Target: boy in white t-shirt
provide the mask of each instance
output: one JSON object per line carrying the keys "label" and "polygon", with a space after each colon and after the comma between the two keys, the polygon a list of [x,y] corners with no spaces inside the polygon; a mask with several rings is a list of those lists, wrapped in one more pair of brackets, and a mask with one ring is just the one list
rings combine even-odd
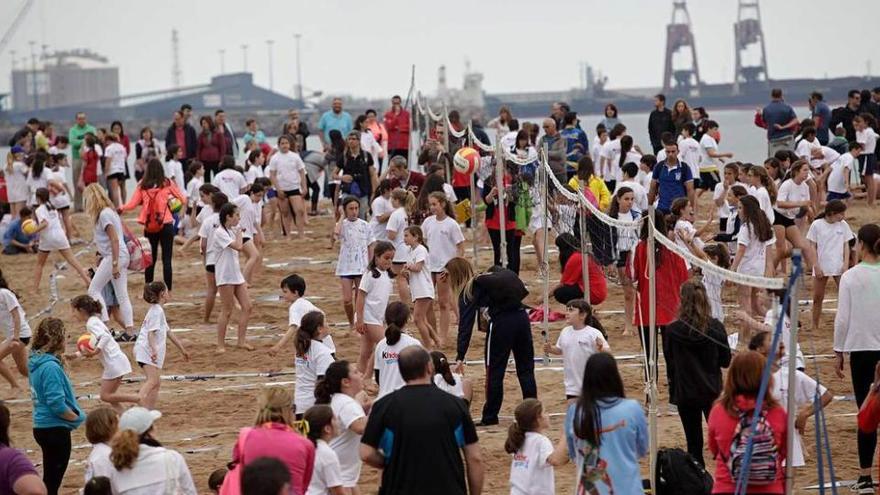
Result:
{"label": "boy in white t-shirt", "polygon": [[599,324],[593,315],[591,306],[586,301],[578,299],[567,303],[566,320],[569,325],[562,330],[555,345],[545,342],[544,347],[545,353],[563,356],[564,380],[564,385],[566,397],[570,402],[580,396],[583,378],[583,371],[589,357],[598,352],[610,352],[610,346],[600,330],[589,324]]}
{"label": "boy in white t-shirt", "polygon": [[[278,343],[269,350],[269,354],[273,356],[285,347],[290,340],[295,336],[300,325],[303,316],[309,312],[314,311],[324,312],[303,297],[306,290],[306,284],[304,279],[298,274],[291,274],[283,279],[280,285],[282,292],[282,298],[286,301],[291,303],[288,312],[288,330]],[[328,334],[320,340],[322,343],[329,348],[335,357],[336,348],[331,335]]]}

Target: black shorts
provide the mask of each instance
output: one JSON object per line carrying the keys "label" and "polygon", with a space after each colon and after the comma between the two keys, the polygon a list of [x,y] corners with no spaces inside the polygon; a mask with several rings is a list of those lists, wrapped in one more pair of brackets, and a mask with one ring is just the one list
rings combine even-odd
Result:
{"label": "black shorts", "polygon": [[300,189],[292,189],[294,190],[284,191],[284,195],[288,197],[293,196],[300,196],[302,195]]}
{"label": "black shorts", "polygon": [[206,265],[205,268],[206,272],[211,273],[215,273],[215,265],[211,264],[213,265]]}
{"label": "black shorts", "polygon": [[242,243],[243,245],[253,240],[252,239],[251,237],[250,237],[243,237]]}
{"label": "black shorts", "polygon": [[120,181],[125,181],[127,175],[123,172],[119,172],[121,173],[116,173],[108,175],[107,178],[108,180],[113,179]]}
{"label": "black shorts", "polygon": [[713,191],[715,187],[720,181],[718,171],[704,172],[701,171],[700,174],[698,185],[694,186],[702,190]]}
{"label": "black shorts", "polygon": [[344,279],[350,280],[354,280],[358,279],[362,277],[362,275],[340,275],[339,278]]}
{"label": "black shorts", "polygon": [[566,394],[566,400],[575,399],[579,398],[578,397],[578,396]]}
{"label": "black shorts", "polygon": [[142,368],[151,363],[144,363],[140,361],[136,361],[138,365]]}
{"label": "black shorts", "polygon": [[785,228],[795,226],[795,221],[789,218],[778,211],[774,209],[774,219],[773,226],[781,226]]}
{"label": "black shorts", "polygon": [[20,337],[19,340],[22,344],[26,346],[29,345],[30,341],[31,341],[31,337]]}
{"label": "black shorts", "polygon": [[859,175],[866,176],[870,176],[877,172],[878,167],[877,164],[877,156],[872,153],[870,154],[863,154],[859,156],[859,162],[861,174]]}
{"label": "black shorts", "polygon": [[66,211],[70,209],[70,206],[64,206],[66,207],[55,208],[55,210],[61,212]]}
{"label": "black shorts", "polygon": [[618,258],[616,262],[616,266],[621,268],[626,267],[629,258],[630,252],[631,251],[622,251],[618,252]]}
{"label": "black shorts", "polygon": [[395,267],[400,267],[406,264],[406,262],[400,262],[392,261],[392,265]]}

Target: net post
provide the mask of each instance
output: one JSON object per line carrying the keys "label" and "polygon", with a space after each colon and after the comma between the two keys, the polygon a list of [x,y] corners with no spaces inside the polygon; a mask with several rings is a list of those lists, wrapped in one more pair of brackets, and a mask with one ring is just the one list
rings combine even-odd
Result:
{"label": "net post", "polygon": [[589,303],[589,270],[587,242],[586,221],[587,212],[586,207],[582,207],[579,212],[580,244],[580,249],[582,260],[581,264],[582,274],[582,278],[584,289],[583,299]]}
{"label": "net post", "polygon": [[656,493],[656,461],[658,445],[657,406],[656,348],[656,277],[655,238],[657,234],[654,223],[655,215],[655,207],[650,204],[649,209],[647,245],[647,262],[649,286],[648,296],[649,300],[649,338],[645,344],[648,354],[648,394],[649,448],[649,474],[652,492]]}
{"label": "net post", "polygon": [[[801,276],[796,276],[792,281],[789,291],[790,329],[789,342],[786,343],[788,358],[787,368],[788,376],[787,403],[786,407],[788,412],[787,419],[787,434],[786,442],[785,494],[789,495],[793,493],[794,477],[794,468],[792,464],[792,453],[794,445],[795,433],[796,405],[794,391],[795,392],[797,344],[799,310],[798,291]],[[796,248],[792,252],[792,274],[796,274],[801,269],[802,259],[802,251]]]}
{"label": "net post", "polygon": [[[537,171],[539,180],[539,190],[542,197],[541,203],[539,206],[542,220],[543,244],[543,263],[549,265],[547,262],[548,256],[548,225],[549,221],[548,216],[549,193],[547,172],[543,164],[543,158],[538,161],[539,166]],[[543,280],[543,304],[544,306],[542,328],[542,334],[546,344],[549,340],[549,269],[544,273]],[[546,367],[550,361],[548,353],[545,352],[543,362]],[[546,158],[546,143],[543,149]]]}
{"label": "net post", "polygon": [[507,254],[506,227],[506,190],[504,184],[504,157],[503,148],[500,140],[496,140],[496,156],[495,177],[498,194],[495,199],[496,207],[499,213],[500,225],[499,231],[500,243],[500,257],[502,266],[507,268],[508,262]]}
{"label": "net post", "polygon": [[[444,100],[443,104],[442,125],[445,130],[444,135],[444,149],[449,156],[451,150],[450,146],[451,136],[451,126],[449,125],[448,112],[448,108],[446,103]],[[446,167],[446,176],[450,178],[453,176],[452,164],[447,160]]]}
{"label": "net post", "polygon": [[[471,229],[472,241],[473,264],[474,269],[478,271],[478,245],[476,209],[477,194],[476,189],[476,169],[473,173],[469,174],[470,202]],[[472,137],[471,126],[469,122],[469,131],[466,138],[469,143],[477,152],[479,156],[481,152],[474,143],[475,139]]]}

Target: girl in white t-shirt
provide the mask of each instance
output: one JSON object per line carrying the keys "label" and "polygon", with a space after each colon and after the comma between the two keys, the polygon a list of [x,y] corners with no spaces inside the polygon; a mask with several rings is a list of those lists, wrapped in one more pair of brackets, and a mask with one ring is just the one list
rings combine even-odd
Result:
{"label": "girl in white t-shirt", "polygon": [[[772,228],[757,200],[754,196],[748,195],[740,198],[740,208],[738,214],[741,220],[740,229],[737,238],[737,250],[731,267],[733,271],[749,275],[760,276],[769,276],[774,273],[773,248],[775,241]],[[752,315],[759,315],[761,311],[761,305],[759,299],[759,290],[745,285],[738,285],[738,291],[740,308]],[[743,327],[740,334],[740,342],[746,342],[749,335],[749,328]]]}
{"label": "girl in white t-shirt", "polygon": [[248,154],[244,164],[244,169],[243,174],[245,179],[248,184],[253,184],[257,178],[265,177],[264,169],[265,157],[261,150],[257,149],[252,151]]}
{"label": "girl in white t-shirt", "polygon": [[464,399],[469,406],[472,401],[473,393],[473,384],[470,379],[465,378],[461,374],[453,372],[449,363],[448,359],[444,353],[440,351],[434,351],[430,352],[435,372],[433,379],[433,383],[440,389],[457,397]]}
{"label": "girl in white t-shirt", "polygon": [[841,274],[849,268],[850,250],[849,241],[854,238],[852,230],[845,220],[846,203],[840,200],[832,200],[827,203],[823,214],[812,223],[806,237],[812,247],[818,254],[818,262],[813,265],[813,285],[812,323],[814,330],[818,330],[819,326],[827,281],[832,276],[839,287]]}
{"label": "girl in white t-shirt", "polygon": [[345,491],[342,485],[340,460],[338,456],[328,443],[339,434],[334,421],[334,411],[329,405],[315,405],[306,410],[303,418],[308,425],[308,432],[307,436],[315,446],[315,454],[314,465],[311,480],[305,495],[345,495]]}
{"label": "girl in white t-shirt", "polygon": [[372,360],[372,356],[375,345],[383,338],[383,326],[384,314],[393,289],[391,267],[395,252],[394,245],[387,241],[378,241],[374,247],[372,259],[360,282],[356,299],[356,310],[355,329],[360,335],[360,351],[358,363],[359,370],[368,370]]}
{"label": "girl in white t-shirt", "polygon": [[216,281],[216,260],[217,256],[212,239],[214,233],[219,226],[219,216],[218,211],[228,202],[228,198],[214,186],[210,184],[204,184],[200,189],[200,194],[211,203],[203,208],[200,214],[198,235],[180,249],[184,251],[189,244],[199,238],[199,246],[205,269],[206,292],[205,301],[205,310],[203,320],[207,324],[213,309],[218,291]]}
{"label": "girl in white t-shirt", "polygon": [[414,319],[422,339],[428,346],[433,347],[438,344],[438,340],[435,328],[429,323],[427,314],[431,309],[435,295],[434,288],[427,264],[428,251],[424,244],[424,234],[419,226],[415,225],[405,228],[404,237],[407,253],[407,261],[404,267],[403,276],[407,276],[414,309]]}
{"label": "girl in white t-shirt", "polygon": [[159,371],[164,368],[167,340],[171,340],[183,356],[185,361],[189,361],[190,357],[183,344],[171,331],[167,322],[163,306],[167,302],[168,296],[167,288],[161,280],[148,283],[144,287],[143,299],[149,306],[134,346],[134,359],[143,370],[145,375],[145,380],[139,392],[141,399],[141,406],[151,410],[156,408],[160,386],[160,380]]}
{"label": "girl in white t-shirt", "polygon": [[118,207],[123,204],[122,193],[122,188],[126,179],[127,159],[127,153],[124,146],[119,141],[119,136],[111,132],[106,135],[104,155],[105,159],[105,175],[107,182],[108,191],[112,201]]}
{"label": "girl in white t-shirt", "polygon": [[[618,278],[623,288],[624,296],[624,305],[625,323],[623,335],[630,335],[633,331],[632,326],[635,297],[635,290],[632,279],[628,274],[631,256],[639,240],[639,232],[637,227],[626,228],[618,227],[614,229],[617,239],[616,249],[617,257],[616,263]],[[633,207],[635,199],[635,195],[632,188],[618,184],[609,209],[609,216],[624,221],[637,221],[639,216]]]}
{"label": "girl in white t-shirt", "polygon": [[764,167],[758,166],[749,167],[748,175],[749,183],[749,193],[758,200],[760,208],[765,214],[767,219],[771,225],[774,223],[775,217],[773,206],[776,201],[777,191],[775,183],[770,177]]}
{"label": "girl in white t-shirt", "polygon": [[543,434],[550,427],[549,417],[540,401],[534,398],[524,399],[514,410],[515,422],[508,428],[508,436],[504,446],[506,452],[513,455],[510,470],[510,495],[556,494],[554,467],[566,464],[568,460],[565,436],[561,435],[555,447],[549,438]]}
{"label": "girl in white t-shirt", "polygon": [[186,191],[186,179],[185,181],[183,166],[181,161],[183,158],[183,151],[178,145],[172,145],[169,148],[163,168],[165,177],[173,181],[180,191]]}
{"label": "girl in white t-shirt", "polygon": [[816,262],[816,255],[815,251],[805,238],[803,233],[796,223],[799,213],[811,210],[814,203],[808,181],[810,174],[808,161],[800,160],[792,164],[787,175],[787,179],[783,181],[778,190],[775,208],[773,227],[776,240],[776,257],[775,264],[784,264],[784,259],[791,255],[787,247],[786,240],[791,243],[792,247],[801,249],[808,265],[814,266]]}
{"label": "girl in white t-shirt", "polygon": [[25,181],[28,189],[28,199],[27,204],[31,207],[38,205],[35,194],[38,188],[47,188],[50,171],[48,162],[48,155],[41,152],[35,155]]}
{"label": "girl in white t-shirt", "polygon": [[13,374],[2,361],[8,355],[12,355],[18,371],[23,377],[28,378],[28,353],[27,349],[32,333],[23,309],[15,292],[10,289],[0,269],[0,325],[5,331],[4,339],[0,344],[0,374],[11,384],[13,395],[17,395],[21,390]]}
{"label": "girl in white t-shirt", "polygon": [[373,200],[372,200],[370,209],[371,213],[371,218],[369,223],[372,231],[373,242],[383,240],[388,240],[386,229],[388,221],[392,213],[395,210],[390,199],[392,190],[390,179],[383,179],[378,186]]}
{"label": "girl in white t-shirt", "polygon": [[242,232],[243,246],[241,251],[246,257],[245,265],[242,272],[250,288],[255,270],[262,264],[262,254],[260,248],[262,244],[263,235],[261,227],[261,206],[264,195],[263,185],[256,183],[249,186],[247,193],[231,198],[231,202],[238,207],[240,218],[239,226]]}
{"label": "girl in white t-shirt", "polygon": [[71,214],[70,210],[72,194],[63,168],[67,167],[66,154],[59,153],[51,157],[52,165],[47,183],[51,198],[50,201],[62,217],[62,221],[67,237],[70,242],[82,242],[76,238],[80,235],[71,220]]}
{"label": "girl in white t-shirt", "polygon": [[315,403],[315,388],[317,381],[323,378],[328,367],[335,361],[332,350],[323,343],[323,339],[329,333],[325,323],[325,315],[320,311],[311,311],[302,316],[295,339],[295,366],[296,370],[294,406],[297,419],[302,419],[303,413]]}
{"label": "girl in white t-shirt", "polygon": [[[700,236],[711,224],[712,211],[710,208],[710,221],[702,228],[698,231],[693,224],[696,218],[694,211],[693,204],[686,198],[678,198],[671,204],[671,221],[667,220],[668,224],[674,225],[674,239],[676,244],[680,247],[703,259],[706,257],[703,251],[704,243]],[[687,268],[691,268],[690,262],[684,260]]]}
{"label": "girl in white t-shirt", "polygon": [[40,187],[36,192],[36,197],[39,204],[35,212],[35,220],[37,224],[37,230],[40,234],[39,248],[34,277],[34,290],[38,292],[44,266],[50,253],[57,251],[82,279],[87,288],[91,280],[84,268],[80,265],[70,249],[70,245],[62,225],[61,216],[51,203],[49,189]]}
{"label": "girl in white t-shirt", "polygon": [[225,340],[228,324],[237,301],[240,307],[236,346],[250,351],[254,348],[246,342],[247,325],[251,310],[251,306],[246,282],[240,268],[239,257],[239,252],[243,250],[244,243],[241,230],[239,226],[240,214],[237,206],[231,203],[226,203],[220,208],[218,216],[218,227],[214,229],[211,239],[211,244],[216,257],[214,268],[214,274],[216,285],[220,295],[222,306],[217,325],[217,353],[225,353]]}
{"label": "girl in white t-shirt", "polygon": [[204,183],[204,175],[205,171],[204,166],[201,162],[195,160],[189,164],[188,175],[189,179],[186,184],[187,209],[187,213],[192,219],[193,225],[197,225],[196,217],[200,208],[206,206],[201,194],[201,188]]}
{"label": "girl in white t-shirt", "polygon": [[[724,321],[725,316],[722,299],[722,293],[725,281],[721,275],[711,271],[704,271],[702,274],[702,283],[706,291],[710,305],[712,317],[721,322]],[[731,260],[727,249],[724,243],[713,243],[704,246],[703,250],[710,262],[719,267],[725,269],[729,269]]]}
{"label": "girl in white t-shirt", "polygon": [[[392,270],[395,275],[400,275],[407,261],[408,250],[404,240],[404,231],[409,224],[409,218],[416,204],[416,199],[412,192],[401,189],[395,189],[391,194],[391,199],[394,210],[391,214],[386,225],[386,232],[388,240],[393,243],[395,250],[393,261]],[[411,299],[407,277],[397,277],[398,293],[401,299],[406,301]]]}
{"label": "girl in white t-shirt", "polygon": [[610,352],[610,346],[603,335],[603,329],[601,324],[595,317],[591,306],[586,300],[577,299],[569,302],[566,308],[566,321],[568,325],[561,332],[554,346],[548,341],[544,343],[544,353],[563,356],[564,386],[566,397],[569,401],[575,400],[581,393],[583,377],[583,370],[589,357],[598,352]]}
{"label": "girl in white t-shirt", "polygon": [[330,439],[329,445],[338,456],[340,465],[340,476],[343,487],[352,493],[358,493],[356,488],[360,477],[361,461],[359,454],[359,444],[367,423],[367,415],[373,403],[363,391],[364,381],[363,374],[346,360],[333,362],[328,368],[323,379],[318,381],[315,391],[316,404],[329,404],[334,414],[335,421],[338,426],[337,435]]}
{"label": "girl in white t-shirt", "polygon": [[421,228],[424,234],[428,253],[427,267],[430,272],[435,286],[436,304],[439,308],[439,322],[435,318],[433,302],[428,312],[428,321],[432,328],[436,328],[437,346],[442,347],[447,340],[449,328],[450,316],[457,313],[458,306],[453,301],[452,293],[447,280],[443,275],[446,263],[454,257],[464,257],[464,237],[460,226],[455,218],[451,203],[443,192],[436,191],[429,194],[429,208],[432,215],[427,217],[422,223]]}
{"label": "girl in white t-shirt", "polygon": [[[278,197],[282,205],[281,208],[283,212],[292,212],[295,216],[294,221],[299,234],[299,238],[305,238],[304,228],[307,223],[305,212],[305,199],[308,199],[308,190],[306,186],[305,164],[297,153],[291,151],[291,142],[289,136],[282,136],[278,138],[278,152],[271,157],[267,170]],[[286,213],[282,213],[282,222],[284,222]]]}
{"label": "girl in white t-shirt", "polygon": [[4,177],[6,182],[7,194],[11,210],[11,214],[13,218],[18,218],[20,209],[25,206],[28,200],[29,195],[28,193],[27,178],[29,174],[29,167],[24,163],[25,153],[17,146],[6,156],[6,166],[4,170]]}
{"label": "girl in white t-shirt", "polygon": [[344,308],[349,324],[353,329],[354,323],[354,305],[353,301],[362,276],[366,272],[369,261],[369,247],[373,241],[373,231],[368,223],[359,217],[360,204],[357,198],[352,196],[346,196],[343,200],[341,205],[345,216],[336,225],[334,232],[334,238],[338,240],[340,244],[335,273],[339,278]]}
{"label": "girl in white t-shirt", "polygon": [[94,350],[80,348],[78,352],[82,355],[89,358],[97,356],[103,366],[103,373],[101,378],[100,399],[109,404],[120,413],[123,409],[120,403],[140,403],[140,396],[135,394],[126,394],[118,392],[123,377],[132,371],[128,358],[101,319],[102,309],[102,304],[88,295],[81,295],[74,298],[71,302],[73,312],[77,320],[86,324],[86,329],[94,339]]}
{"label": "girl in white t-shirt", "polygon": [[403,349],[410,346],[422,346],[421,342],[403,331],[410,316],[410,311],[408,305],[402,302],[396,301],[389,304],[385,312],[385,321],[387,326],[385,330],[385,336],[376,346],[374,356],[374,378],[379,386],[377,400],[405,385],[398,366],[398,356]]}

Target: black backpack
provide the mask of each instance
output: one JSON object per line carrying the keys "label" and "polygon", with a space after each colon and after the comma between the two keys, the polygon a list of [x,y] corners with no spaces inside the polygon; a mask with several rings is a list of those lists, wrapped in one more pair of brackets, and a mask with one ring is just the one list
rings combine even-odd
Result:
{"label": "black backpack", "polygon": [[711,475],[689,453],[677,448],[670,449],[660,449],[657,454],[656,471],[656,479],[657,487],[655,495],[710,495],[714,481]]}

